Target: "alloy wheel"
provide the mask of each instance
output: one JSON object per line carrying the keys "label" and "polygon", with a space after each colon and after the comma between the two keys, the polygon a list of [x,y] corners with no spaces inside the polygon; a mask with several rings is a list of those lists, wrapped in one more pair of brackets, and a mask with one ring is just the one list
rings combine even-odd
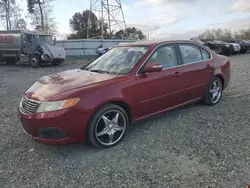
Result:
{"label": "alloy wheel", "polygon": [[214,80],[210,87],[209,92],[209,97],[210,101],[214,104],[218,102],[220,99],[222,92],[222,85],[220,81],[218,80]]}
{"label": "alloy wheel", "polygon": [[102,114],[98,120],[95,127],[95,136],[98,142],[102,145],[106,146],[110,146],[116,144],[123,136],[126,130],[127,126],[126,118],[125,117],[123,113],[122,113],[118,110],[109,110]]}

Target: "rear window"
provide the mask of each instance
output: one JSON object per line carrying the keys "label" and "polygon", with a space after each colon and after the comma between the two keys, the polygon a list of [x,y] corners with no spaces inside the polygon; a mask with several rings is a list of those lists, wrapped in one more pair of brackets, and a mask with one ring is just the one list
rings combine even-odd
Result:
{"label": "rear window", "polygon": [[202,61],[203,60],[202,57],[199,47],[193,45],[185,44],[181,44],[183,45],[179,45],[179,46],[181,53],[184,63],[185,64],[196,62]]}
{"label": "rear window", "polygon": [[205,50],[201,48],[201,51],[203,60],[207,60],[212,58],[211,57],[210,53]]}

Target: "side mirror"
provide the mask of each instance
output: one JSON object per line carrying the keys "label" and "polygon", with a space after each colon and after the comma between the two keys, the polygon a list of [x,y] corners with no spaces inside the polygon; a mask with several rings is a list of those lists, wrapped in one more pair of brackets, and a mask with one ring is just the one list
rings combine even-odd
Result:
{"label": "side mirror", "polygon": [[157,62],[153,63],[147,64],[146,65],[144,69],[144,72],[161,72],[162,70],[162,64],[161,64]]}

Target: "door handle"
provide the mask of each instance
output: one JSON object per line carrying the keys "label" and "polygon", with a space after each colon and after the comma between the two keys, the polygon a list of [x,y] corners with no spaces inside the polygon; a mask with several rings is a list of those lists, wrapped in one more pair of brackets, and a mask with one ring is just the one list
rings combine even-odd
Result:
{"label": "door handle", "polygon": [[212,68],[213,67],[209,64],[207,64],[206,67],[208,69]]}
{"label": "door handle", "polygon": [[176,72],[172,75],[175,77],[178,77],[182,75],[182,73],[180,72]]}

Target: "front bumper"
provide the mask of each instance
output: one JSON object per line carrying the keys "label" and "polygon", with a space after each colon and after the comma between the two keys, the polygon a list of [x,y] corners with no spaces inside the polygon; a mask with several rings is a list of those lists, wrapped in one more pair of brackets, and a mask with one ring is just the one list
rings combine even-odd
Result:
{"label": "front bumper", "polygon": [[236,53],[241,51],[241,47],[240,46],[238,47],[239,46],[235,46],[233,47],[234,51],[235,53],[236,51]]}
{"label": "front bumper", "polygon": [[52,57],[46,54],[45,55],[41,55],[41,59],[46,62],[57,61],[64,61],[65,59],[65,57],[56,57],[52,58]]}
{"label": "front bumper", "polygon": [[85,115],[72,108],[58,111],[42,113],[32,114],[25,114],[19,106],[18,111],[18,115],[21,122],[23,131],[30,136],[39,142],[46,144],[62,144],[79,143],[85,140],[85,136],[87,124],[87,119]]}

